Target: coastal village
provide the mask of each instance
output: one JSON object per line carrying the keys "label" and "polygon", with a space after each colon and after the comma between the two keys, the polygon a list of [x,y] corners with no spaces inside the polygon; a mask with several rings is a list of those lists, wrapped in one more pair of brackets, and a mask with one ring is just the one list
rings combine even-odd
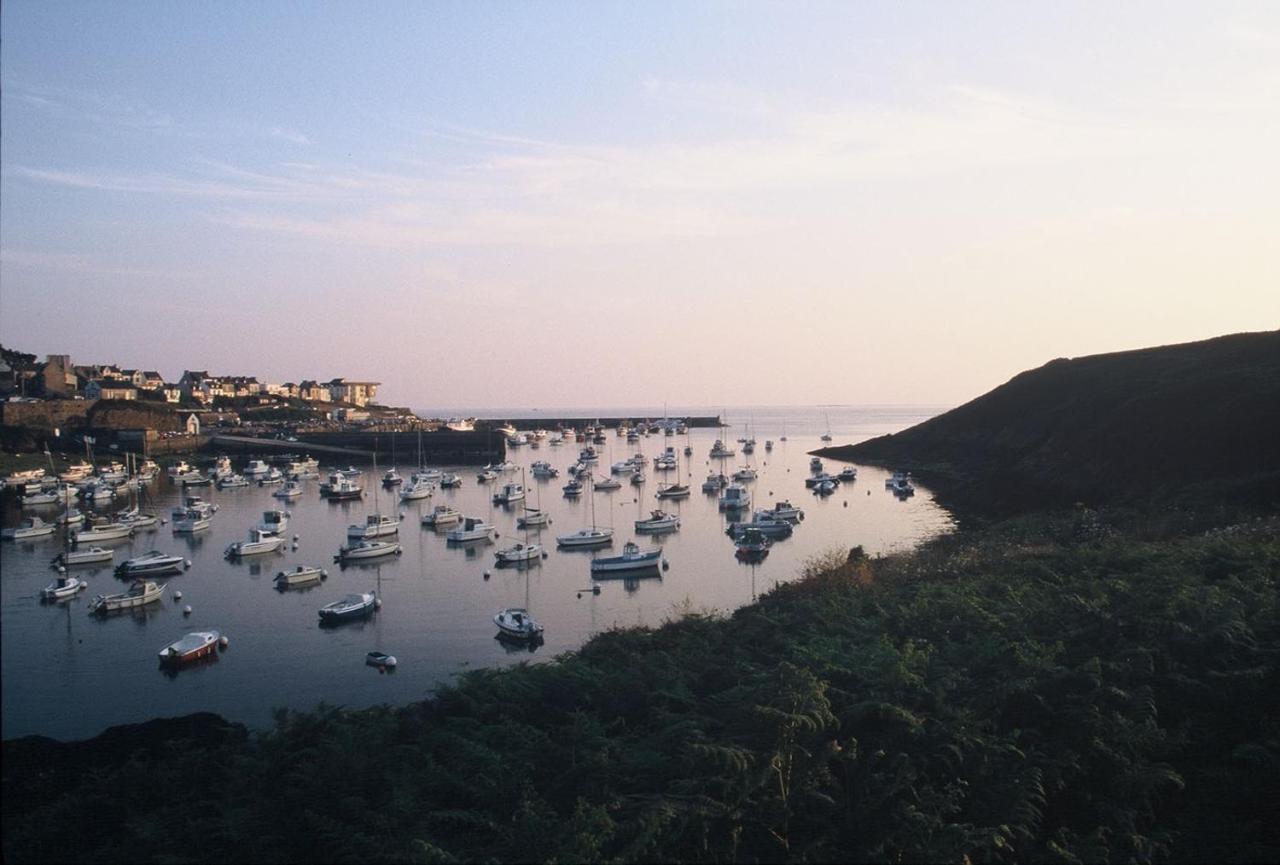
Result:
{"label": "coastal village", "polygon": [[48,445],[79,445],[87,434],[94,441],[149,453],[177,452],[198,449],[215,430],[233,431],[238,435],[276,437],[305,433],[387,429],[413,430],[420,421],[407,409],[382,406],[376,402],[379,382],[353,380],[341,377],[274,383],[252,375],[226,375],[203,370],[186,370],[175,380],[168,380],[156,370],[123,367],[114,363],[77,363],[67,354],[48,354],[44,358],[0,347],[0,430],[3,449],[11,453],[34,452]]}

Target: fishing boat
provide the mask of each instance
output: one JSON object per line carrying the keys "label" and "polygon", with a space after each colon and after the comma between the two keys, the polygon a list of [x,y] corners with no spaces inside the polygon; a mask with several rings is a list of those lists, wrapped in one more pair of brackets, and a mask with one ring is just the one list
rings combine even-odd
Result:
{"label": "fishing boat", "polygon": [[114,555],[114,551],[105,547],[94,546],[81,550],[66,550],[53,559],[51,564],[56,567],[70,567],[111,562]]}
{"label": "fishing boat", "polygon": [[276,587],[282,589],[295,586],[307,585],[318,582],[327,577],[327,571],[317,567],[298,564],[292,571],[280,571],[275,575],[274,580]]}
{"label": "fishing boat", "polygon": [[793,521],[803,519],[803,511],[798,507],[790,503],[789,500],[784,500],[776,502],[772,508],[759,510],[754,513],[757,515],[763,515],[775,519]]}
{"label": "fishing boat", "polygon": [[338,501],[355,499],[363,497],[363,489],[359,476],[353,477],[340,471],[331,474],[327,483],[321,483],[320,488],[320,494],[332,501]]}
{"label": "fishing boat", "polygon": [[399,497],[403,501],[420,500],[432,496],[436,487],[434,482],[415,474],[409,484],[403,486],[399,493]]}
{"label": "fishing boat", "polygon": [[98,595],[89,603],[89,612],[103,614],[116,611],[135,608],[159,601],[168,584],[158,584],[148,580],[138,580],[133,583],[127,592],[108,595]]}
{"label": "fishing boat", "polygon": [[612,476],[605,478],[598,478],[594,480],[593,485],[596,492],[601,490],[608,491],[615,490],[621,488],[621,482]]}
{"label": "fishing boat", "polygon": [[584,486],[579,480],[572,480],[562,488],[564,496],[568,498],[576,497],[582,494]]}
{"label": "fishing boat", "polygon": [[324,624],[329,624],[366,618],[374,612],[376,600],[376,595],[372,592],[349,594],[339,600],[326,605],[318,611],[320,621]]}
{"label": "fishing boat", "polygon": [[768,553],[773,541],[757,529],[749,529],[735,538],[736,554],[741,559],[757,560],[764,557]]}
{"label": "fishing boat", "polygon": [[633,542],[627,542],[624,546],[622,554],[617,556],[596,558],[591,561],[590,569],[592,574],[626,571],[643,570],[659,567],[662,553],[661,547],[643,551]]}
{"label": "fishing boat", "polygon": [[750,522],[731,522],[725,533],[730,537],[736,539],[746,532],[751,531],[758,531],[769,538],[785,538],[790,536],[794,530],[793,525],[790,521],[774,519],[766,516],[761,516],[758,511]]}
{"label": "fishing boat", "polygon": [[52,535],[56,528],[55,524],[45,522],[38,516],[24,518],[18,526],[4,529],[0,532],[0,537],[11,540],[25,540]]}
{"label": "fishing boat", "polygon": [[461,525],[449,531],[446,536],[446,540],[452,542],[466,542],[480,540],[492,540],[496,534],[494,526],[480,518],[464,517]]}
{"label": "fishing boat", "polygon": [[511,504],[525,498],[525,491],[523,485],[519,483],[505,483],[501,490],[493,494],[492,499],[494,504]]}
{"label": "fishing boat", "polygon": [[41,593],[42,600],[51,601],[62,600],[73,597],[88,586],[87,580],[74,576],[58,576],[55,581],[44,588]]}
{"label": "fishing boat", "polygon": [[265,531],[256,527],[249,530],[248,539],[234,542],[225,549],[224,554],[226,558],[234,558],[271,553],[279,550],[286,545],[286,539],[272,532]]}
{"label": "fishing boat", "polygon": [[284,483],[286,479],[284,475],[278,468],[273,467],[257,481],[260,487]]}
{"label": "fishing boat", "polygon": [[701,488],[703,492],[717,493],[728,485],[729,480],[727,476],[722,473],[717,473],[713,472],[708,475]]}
{"label": "fishing boat", "polygon": [[532,475],[536,478],[553,478],[558,477],[559,471],[553,467],[549,462],[540,460],[532,463],[530,467]]}
{"label": "fishing boat", "polygon": [[340,547],[338,554],[334,557],[334,561],[345,564],[352,561],[367,560],[392,555],[400,555],[402,551],[401,545],[396,542],[365,540],[359,540],[348,546]]}
{"label": "fishing boat", "polygon": [[188,508],[179,516],[175,516],[172,526],[172,532],[177,533],[193,534],[197,532],[207,530],[211,524],[210,511],[194,508]]}
{"label": "fishing boat", "polygon": [[206,657],[215,653],[222,637],[217,630],[209,630],[189,633],[162,648],[158,654],[161,664],[176,666]]}
{"label": "fishing boat", "polygon": [[498,477],[498,473],[491,468],[485,468],[477,473],[477,481],[483,483],[494,480]]}
{"label": "fishing boat", "polygon": [[72,542],[76,544],[84,542],[107,540],[128,537],[134,533],[133,527],[127,524],[116,522],[96,522],[90,526],[83,528],[71,530]]}
{"label": "fishing boat", "polygon": [[263,459],[253,459],[248,463],[242,473],[247,476],[254,476],[263,475],[269,472],[270,467]]}
{"label": "fishing boat", "polygon": [[501,610],[492,618],[499,631],[499,636],[520,641],[531,641],[541,639],[545,630],[525,608],[514,607]]}
{"label": "fishing boat", "polygon": [[403,479],[399,474],[396,468],[392,467],[385,472],[382,477],[382,485],[387,488],[403,484]]}
{"label": "fishing boat", "polygon": [[445,473],[440,477],[439,484],[441,489],[457,488],[462,486],[462,477],[454,473]]}
{"label": "fishing boat", "polygon": [[347,534],[348,539],[369,539],[397,534],[399,529],[399,520],[391,515],[374,513],[367,515],[365,525],[353,524],[348,527]]}
{"label": "fishing boat", "polygon": [[454,524],[463,518],[461,512],[449,504],[440,504],[435,506],[431,512],[422,516],[420,523],[424,526],[437,527]]}
{"label": "fishing boat", "polygon": [[757,480],[758,474],[754,467],[748,466],[741,466],[732,476],[735,481],[743,482]]}
{"label": "fishing boat", "polygon": [[240,474],[232,473],[217,480],[216,484],[219,489],[227,489],[245,487],[251,486],[249,480]]}
{"label": "fishing boat", "polygon": [[750,503],[750,493],[742,484],[734,482],[725,487],[720,496],[718,502],[720,510],[739,510],[748,507]]}
{"label": "fishing boat", "polygon": [[636,533],[657,533],[673,531],[679,528],[681,519],[676,515],[670,514],[660,509],[654,509],[648,518],[635,521],[634,525]]}
{"label": "fishing boat", "polygon": [[191,566],[191,562],[181,556],[166,554],[157,550],[152,550],[135,557],[129,559],[117,566],[115,572],[117,576],[137,578],[147,576],[158,576],[171,573],[179,573]]}
{"label": "fishing boat", "polygon": [[716,439],[708,455],[712,458],[727,458],[735,455],[736,451],[732,448],[728,446],[720,439]]}
{"label": "fishing boat", "polygon": [[302,484],[297,480],[289,480],[279,489],[273,491],[272,496],[278,498],[288,500],[302,496],[303,489]]}

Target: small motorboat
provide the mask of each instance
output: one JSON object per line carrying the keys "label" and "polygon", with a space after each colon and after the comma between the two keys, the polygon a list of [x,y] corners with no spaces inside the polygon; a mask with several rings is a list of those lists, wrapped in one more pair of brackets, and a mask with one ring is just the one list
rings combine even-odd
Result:
{"label": "small motorboat", "polygon": [[562,488],[565,497],[570,498],[579,496],[583,493],[584,486],[579,480],[573,479]]}
{"label": "small motorboat", "polygon": [[213,654],[222,640],[221,634],[215,630],[189,633],[162,648],[158,654],[161,664],[178,665],[200,659]]}
{"label": "small motorboat", "polygon": [[90,603],[88,612],[102,614],[121,610],[134,608],[159,601],[168,584],[159,584],[149,581],[138,580],[134,582],[127,592],[108,595],[98,595]]}
{"label": "small motorboat", "polygon": [[841,470],[837,476],[842,482],[852,481],[856,480],[857,472],[856,467],[849,466]]}
{"label": "small motorboat", "polygon": [[190,567],[190,562],[181,556],[166,554],[158,550],[151,550],[136,557],[128,559],[116,568],[116,576],[130,577],[155,576],[172,573],[178,573]]}
{"label": "small motorboat", "polygon": [[393,656],[383,652],[376,651],[372,651],[366,654],[366,664],[383,669],[393,668],[397,666],[397,659]]}
{"label": "small motorboat", "polygon": [[787,500],[777,501],[771,509],[756,510],[755,516],[764,516],[782,520],[795,521],[803,519],[804,515],[801,509],[793,505]]}
{"label": "small motorboat", "polygon": [[400,544],[395,542],[360,540],[348,546],[340,547],[339,552],[334,558],[334,562],[346,563],[352,561],[366,560],[391,555],[399,555],[403,552]]}
{"label": "small motorboat", "polygon": [[75,576],[59,576],[55,581],[43,589],[41,595],[44,600],[63,600],[74,596],[87,587],[87,581]]}
{"label": "small motorboat", "polygon": [[593,484],[593,488],[598,491],[602,490],[606,491],[619,489],[622,483],[613,477],[595,479]]}
{"label": "small motorboat", "polygon": [[78,544],[83,542],[107,540],[127,537],[133,535],[134,529],[130,524],[115,522],[98,522],[84,528],[72,530],[71,535],[73,543]]}
{"label": "small motorboat", "polygon": [[736,554],[739,558],[750,559],[756,559],[763,558],[768,552],[773,543],[772,539],[766,536],[757,529],[747,529],[735,538]]}
{"label": "small motorboat", "polygon": [[768,537],[773,538],[787,538],[795,531],[791,522],[761,515],[765,512],[757,512],[751,522],[735,522],[730,524],[725,533],[730,537],[736,539],[746,532],[751,531],[758,531]]}
{"label": "small motorboat", "polygon": [[382,485],[387,488],[403,484],[403,479],[395,468],[390,468],[382,475]]}
{"label": "small motorboat", "polygon": [[498,473],[490,468],[486,468],[477,473],[477,481],[482,483],[494,480],[498,477]]}
{"label": "small motorboat", "polygon": [[353,524],[348,527],[347,534],[348,539],[370,539],[397,534],[399,529],[399,521],[397,517],[391,515],[374,513],[367,515],[365,525]]}
{"label": "small motorboat", "polygon": [[248,540],[234,542],[226,548],[224,554],[226,558],[234,558],[271,553],[279,550],[286,545],[286,539],[279,535],[256,527],[249,530]]}
{"label": "small motorboat", "polygon": [[398,497],[403,501],[419,500],[430,497],[434,492],[436,487],[435,482],[421,477],[415,474],[409,484],[402,487]]}
{"label": "small motorboat", "polygon": [[439,485],[441,489],[457,488],[462,485],[462,477],[454,473],[443,473],[439,480]]}
{"label": "small motorboat", "polygon": [[297,480],[288,480],[281,488],[276,490],[272,493],[273,497],[284,499],[290,499],[298,497],[302,495],[303,489],[302,484]]}
{"label": "small motorboat", "polygon": [[22,520],[19,526],[3,529],[0,534],[4,539],[17,540],[23,540],[52,535],[56,527],[54,523],[47,523],[38,516],[33,516]]}
{"label": "small motorboat", "polygon": [[656,548],[642,552],[634,542],[629,542],[624,545],[623,553],[618,556],[598,558],[592,560],[590,569],[592,574],[646,569],[659,567],[662,553],[662,547]]}
{"label": "small motorboat", "polygon": [[661,486],[656,494],[656,498],[661,499],[674,499],[687,498],[691,493],[690,486],[677,483]]}
{"label": "small motorboat", "polygon": [[372,592],[349,594],[339,600],[326,605],[319,609],[318,613],[320,621],[327,624],[366,618],[374,612],[376,601],[376,595]]}
{"label": "small motorboat", "polygon": [[421,521],[422,526],[439,527],[456,523],[463,518],[459,510],[447,504],[440,504],[435,506],[431,512],[422,516]]}
{"label": "small motorboat", "polygon": [[493,494],[492,499],[494,504],[511,504],[525,498],[525,491],[523,485],[519,483],[505,483],[501,490]]}
{"label": "small motorboat", "polygon": [[463,524],[449,531],[446,536],[446,540],[452,542],[463,542],[479,540],[491,540],[495,535],[495,529],[493,525],[485,522],[479,518],[463,518]]}
{"label": "small motorboat", "polygon": [[105,547],[93,546],[82,550],[69,550],[60,554],[52,560],[51,565],[55,567],[68,567],[109,562],[113,561],[114,551]]}
{"label": "small motorboat", "polygon": [[309,566],[299,564],[291,571],[280,571],[275,575],[274,580],[276,587],[282,589],[294,586],[301,586],[319,582],[327,576],[327,571],[315,566]]}
{"label": "small motorboat", "polygon": [[494,623],[498,627],[500,636],[516,640],[536,640],[542,638],[544,629],[524,608],[506,608],[494,615]]}
{"label": "small motorboat", "polygon": [[240,474],[233,473],[224,476],[217,480],[216,484],[219,489],[225,489],[251,486],[249,480]]}

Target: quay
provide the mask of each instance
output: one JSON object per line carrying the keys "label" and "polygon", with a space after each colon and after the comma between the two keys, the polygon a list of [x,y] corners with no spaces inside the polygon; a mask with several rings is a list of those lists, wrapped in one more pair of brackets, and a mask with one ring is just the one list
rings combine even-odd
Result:
{"label": "quay", "polygon": [[[614,429],[621,423],[629,423],[643,421],[658,422],[662,418],[654,417],[645,418],[638,416],[617,417],[601,416],[558,417],[548,416],[533,417],[487,418],[476,419],[475,423],[477,430],[497,427],[507,422],[521,430],[545,429],[553,432],[558,427],[572,427],[579,430],[588,425],[600,424]],[[725,425],[719,416],[673,416],[672,420],[683,419],[689,428],[708,428],[721,427]]]}
{"label": "quay", "polygon": [[315,455],[328,454],[363,462],[373,460],[375,456],[389,466],[393,452],[398,463],[404,465],[411,464],[417,460],[420,442],[423,463],[461,465],[483,465],[505,459],[505,437],[486,431],[456,431],[443,429],[419,434],[415,431],[341,432],[301,433],[294,440],[216,434],[210,437],[207,449],[242,454],[295,452]]}

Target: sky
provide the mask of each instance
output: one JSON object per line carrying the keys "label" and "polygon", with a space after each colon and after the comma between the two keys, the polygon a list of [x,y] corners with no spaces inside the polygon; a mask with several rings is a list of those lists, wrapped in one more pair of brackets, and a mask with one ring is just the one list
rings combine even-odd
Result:
{"label": "sky", "polygon": [[1280,4],[1177,2],[542,2],[5,2],[0,9],[0,343],[10,349],[155,370],[174,380],[187,368],[277,382],[338,377],[382,382],[380,402],[412,406],[958,404],[1052,359],[1280,328]]}

